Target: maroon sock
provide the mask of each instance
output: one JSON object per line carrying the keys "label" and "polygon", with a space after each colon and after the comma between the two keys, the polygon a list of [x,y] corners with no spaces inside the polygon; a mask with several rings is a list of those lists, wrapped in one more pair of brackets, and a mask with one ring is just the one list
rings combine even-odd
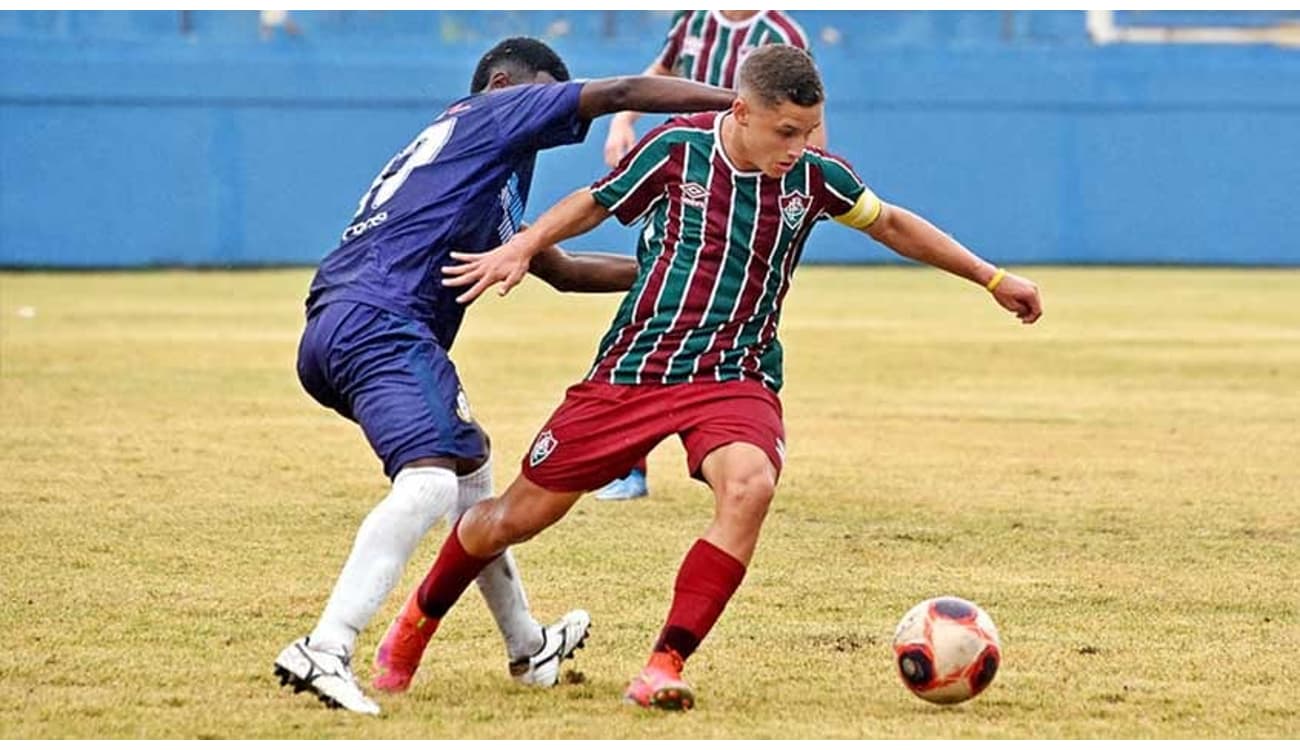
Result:
{"label": "maroon sock", "polygon": [[698,539],[688,553],[680,567],[676,580],[672,605],[665,625],[655,646],[654,651],[674,650],[684,659],[688,658],[697,648],[719,618],[727,603],[742,581],[746,570],[744,564],[723,550],[703,539]]}
{"label": "maroon sock", "polygon": [[454,604],[483,569],[500,555],[484,558],[474,557],[465,550],[458,536],[459,520],[442,547],[433,565],[419,587],[417,595],[417,603],[423,613],[433,619],[441,619]]}
{"label": "maroon sock", "polygon": [[643,457],[635,466],[634,469],[640,471],[643,475],[648,472],[647,461],[647,457]]}

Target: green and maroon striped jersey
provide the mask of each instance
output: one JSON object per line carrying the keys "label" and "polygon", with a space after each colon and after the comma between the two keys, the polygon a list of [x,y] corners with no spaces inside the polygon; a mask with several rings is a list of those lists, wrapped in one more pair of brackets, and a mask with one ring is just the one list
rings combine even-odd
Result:
{"label": "green and maroon striped jersey", "polygon": [[767,44],[787,44],[808,50],[808,41],[803,29],[783,12],[774,10],[763,11],[744,21],[729,21],[716,10],[677,11],[674,17],[658,61],[662,66],[683,78],[726,88],[735,88],[735,74],[746,55],[755,48]]}
{"label": "green and maroon striped jersey", "polygon": [[818,220],[835,217],[859,227],[868,225],[880,212],[880,203],[844,160],[809,147],[788,174],[778,178],[735,168],[721,146],[721,125],[729,112],[678,117],[646,135],[612,172],[591,186],[592,196],[624,224],[645,223],[637,245],[638,275],[601,342],[596,361],[586,379],[617,384],[676,383],[754,379],[778,392],[782,384],[782,350],[776,335],[781,306],[806,239]]}

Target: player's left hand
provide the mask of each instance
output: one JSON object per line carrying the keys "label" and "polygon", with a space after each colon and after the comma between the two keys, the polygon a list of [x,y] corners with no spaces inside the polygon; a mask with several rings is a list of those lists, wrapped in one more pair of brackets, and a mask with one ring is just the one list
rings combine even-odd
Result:
{"label": "player's left hand", "polygon": [[468,304],[494,285],[500,284],[497,294],[504,296],[523,279],[529,269],[529,255],[513,243],[509,243],[482,254],[458,252],[450,252],[451,257],[460,263],[442,268],[443,277],[442,284],[449,287],[471,287],[456,298],[459,303]]}
{"label": "player's left hand", "polygon": [[1023,324],[1032,324],[1042,316],[1042,305],[1037,285],[1027,279],[1008,272],[992,293],[996,301],[1004,308],[1016,314]]}

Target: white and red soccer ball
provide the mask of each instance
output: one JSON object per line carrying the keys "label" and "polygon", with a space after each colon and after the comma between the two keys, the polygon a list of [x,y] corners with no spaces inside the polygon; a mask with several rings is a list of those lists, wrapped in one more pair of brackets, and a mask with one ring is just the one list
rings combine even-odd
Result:
{"label": "white and red soccer ball", "polygon": [[979,694],[993,681],[1001,661],[1001,648],[997,629],[989,615],[973,603],[956,597],[946,596],[922,601],[906,613],[897,626],[893,643],[896,663],[901,680],[914,694],[932,703],[948,704],[962,702]]}

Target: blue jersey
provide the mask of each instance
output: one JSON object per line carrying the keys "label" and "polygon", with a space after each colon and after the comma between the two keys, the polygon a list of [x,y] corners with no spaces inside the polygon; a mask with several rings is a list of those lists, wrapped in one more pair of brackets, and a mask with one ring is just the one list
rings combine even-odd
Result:
{"label": "blue jersey", "polygon": [[362,198],[356,214],[342,234],[340,245],[323,260],[311,284],[307,304],[309,317],[323,305],[336,301],[360,302],[426,323],[442,347],[450,349],[463,317],[465,307],[454,300],[461,290],[441,286],[441,268],[451,262],[450,251],[484,252],[506,242],[518,229],[528,196],[537,150],[583,141],[590,123],[577,114],[581,82],[519,85],[467,97],[447,108],[411,143],[388,163]]}

